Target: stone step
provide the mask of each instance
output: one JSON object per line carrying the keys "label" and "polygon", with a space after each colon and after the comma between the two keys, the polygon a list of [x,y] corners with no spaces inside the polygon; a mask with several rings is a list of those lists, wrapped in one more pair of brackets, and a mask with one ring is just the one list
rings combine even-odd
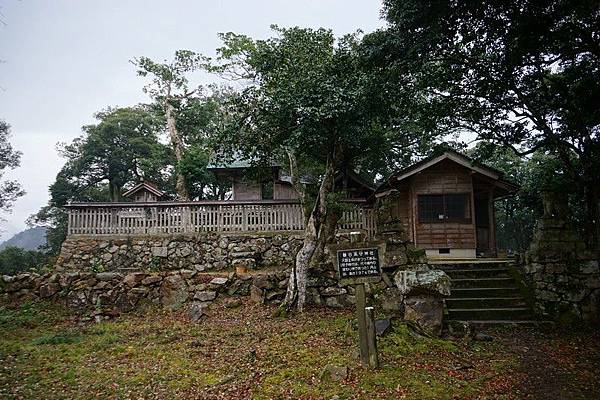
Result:
{"label": "stone step", "polygon": [[482,297],[450,298],[446,299],[446,304],[448,308],[459,309],[469,309],[486,308],[490,307],[495,308],[520,307],[527,307],[525,299],[519,296],[515,296],[513,297]]}
{"label": "stone step", "polygon": [[455,289],[466,288],[473,288],[496,287],[512,287],[515,283],[514,278],[510,277],[506,277],[492,278],[487,277],[485,278],[467,278],[451,279],[451,288],[457,288]]}
{"label": "stone step", "polygon": [[468,324],[476,328],[483,329],[495,327],[504,327],[511,326],[516,327],[520,326],[527,327],[550,327],[555,325],[552,321],[537,320],[533,319],[523,320],[499,320],[448,320],[448,322],[453,321],[459,322],[464,324]]}
{"label": "stone step", "polygon": [[447,272],[453,270],[464,270],[462,269],[471,270],[493,269],[498,268],[506,268],[515,263],[512,261],[489,261],[453,262],[445,261],[443,262],[437,261],[430,262],[430,266],[435,269],[441,269]]}
{"label": "stone step", "polygon": [[511,277],[509,268],[486,268],[484,269],[454,269],[446,271],[447,275],[452,279],[459,279],[482,278],[496,278],[500,277],[509,278]]}
{"label": "stone step", "polygon": [[448,318],[455,320],[464,320],[468,321],[479,320],[529,320],[534,319],[531,310],[527,307],[508,307],[506,308],[455,308],[457,309],[448,308]]}
{"label": "stone step", "polygon": [[487,287],[457,288],[451,288],[451,294],[449,298],[454,299],[465,298],[484,297],[488,298],[507,297],[515,297],[520,295],[520,291],[517,287],[513,285],[514,286],[496,287]]}

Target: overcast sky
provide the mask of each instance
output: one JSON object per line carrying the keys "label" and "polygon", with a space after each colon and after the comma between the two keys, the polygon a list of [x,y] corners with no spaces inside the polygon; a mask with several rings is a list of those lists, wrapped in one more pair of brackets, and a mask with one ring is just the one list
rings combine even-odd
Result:
{"label": "overcast sky", "polygon": [[[176,49],[188,49],[212,56],[220,43],[216,33],[231,31],[261,38],[268,37],[270,25],[332,28],[338,36],[360,29],[368,33],[385,24],[379,19],[381,4],[380,0],[198,0],[194,1],[136,0],[70,0],[0,0],[0,117],[12,126],[12,143],[23,155],[20,168],[7,175],[23,183],[28,195],[18,200],[11,214],[0,214],[6,220],[0,222],[0,242],[26,228],[25,219],[48,201],[48,189],[63,163],[55,148],[56,142],[67,142],[79,135],[81,126],[93,122],[93,114],[108,106],[123,106],[149,101],[141,90],[144,83],[136,74],[130,59],[142,55],[158,60],[170,58]],[[212,77],[198,76],[198,81],[205,83]]]}

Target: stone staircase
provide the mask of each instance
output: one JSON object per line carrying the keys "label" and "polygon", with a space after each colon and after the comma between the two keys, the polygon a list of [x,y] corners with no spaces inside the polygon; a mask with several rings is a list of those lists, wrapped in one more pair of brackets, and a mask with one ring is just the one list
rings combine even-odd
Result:
{"label": "stone staircase", "polygon": [[510,261],[502,260],[475,260],[453,261],[448,260],[444,261],[434,261],[432,267],[444,270],[451,279],[451,295],[446,300],[447,320],[466,322],[473,325],[484,326],[518,324],[525,324],[530,325],[539,323],[522,295],[515,279],[510,272]]}

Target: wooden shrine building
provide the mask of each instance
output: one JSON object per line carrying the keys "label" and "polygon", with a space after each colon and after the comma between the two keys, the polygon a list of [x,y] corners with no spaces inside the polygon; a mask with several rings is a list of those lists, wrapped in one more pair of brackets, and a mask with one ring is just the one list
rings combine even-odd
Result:
{"label": "wooden shrine building", "polygon": [[426,250],[427,256],[431,258],[474,258],[478,256],[496,256],[495,219],[494,200],[516,193],[518,186],[504,179],[502,172],[475,162],[463,155],[449,150],[444,154],[426,159],[391,175],[383,184],[378,187],[374,195],[379,215],[377,226],[378,232],[393,231],[401,232],[405,238],[416,246]]}

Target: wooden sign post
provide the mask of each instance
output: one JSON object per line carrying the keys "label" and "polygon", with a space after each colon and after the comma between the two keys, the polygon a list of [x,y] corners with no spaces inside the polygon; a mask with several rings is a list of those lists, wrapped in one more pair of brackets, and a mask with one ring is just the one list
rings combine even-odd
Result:
{"label": "wooden sign post", "polygon": [[[356,303],[356,311],[359,333],[359,345],[361,362],[374,368],[378,367],[378,359],[375,340],[373,313],[373,307],[366,308],[366,302],[365,283],[378,283],[381,279],[381,267],[384,254],[384,245],[380,243],[351,243],[348,248],[337,247],[335,262],[341,285],[351,285],[355,287]],[[368,333],[372,330],[372,334]]]}

